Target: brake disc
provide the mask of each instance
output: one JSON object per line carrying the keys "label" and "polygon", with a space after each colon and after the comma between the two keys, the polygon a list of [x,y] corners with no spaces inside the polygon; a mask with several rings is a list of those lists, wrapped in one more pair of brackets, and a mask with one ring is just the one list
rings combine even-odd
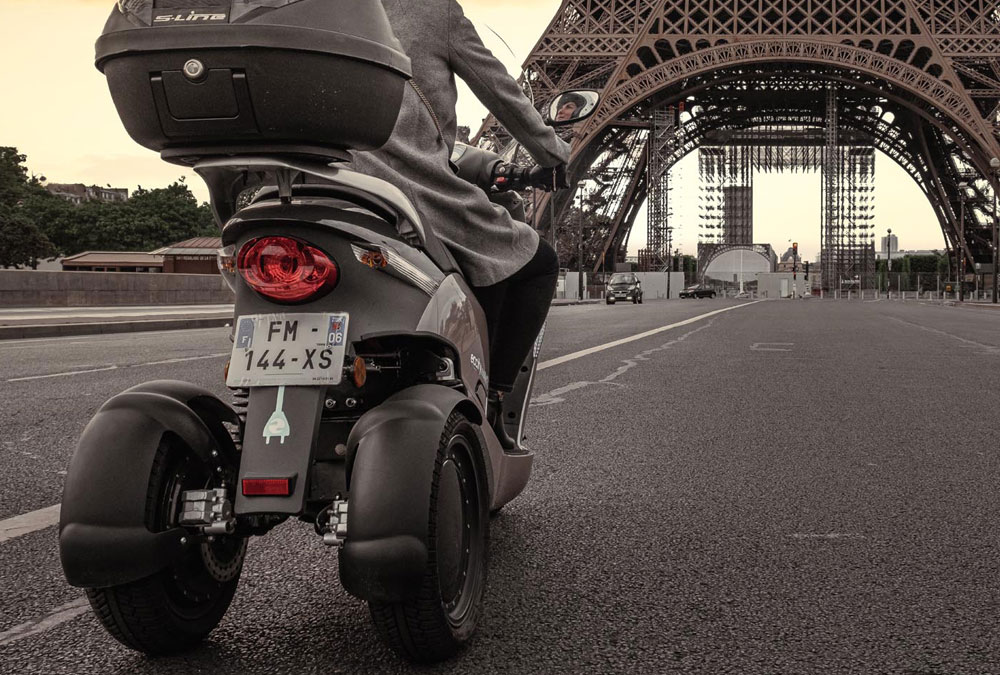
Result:
{"label": "brake disc", "polygon": [[[237,577],[240,571],[246,555],[248,539],[243,537],[220,537],[214,542],[203,542],[200,546],[201,557],[206,569],[215,581],[222,583],[231,581]],[[238,540],[238,544],[234,543]]]}

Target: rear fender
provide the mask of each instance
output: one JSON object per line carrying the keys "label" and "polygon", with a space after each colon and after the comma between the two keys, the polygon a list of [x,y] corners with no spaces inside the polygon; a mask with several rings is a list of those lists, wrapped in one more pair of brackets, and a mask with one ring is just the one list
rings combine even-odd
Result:
{"label": "rear fender", "polygon": [[124,584],[147,577],[168,566],[182,550],[181,538],[186,534],[182,527],[154,534],[146,526],[146,503],[153,462],[158,446],[165,435],[173,435],[206,462],[219,463],[212,451],[236,454],[230,437],[222,438],[211,429],[225,430],[223,422],[238,423],[236,412],[209,392],[185,383],[162,381],[144,384],[117,395],[104,404],[84,430],[70,464],[65,483],[59,526],[60,556],[67,581],[74,586],[92,588]]}
{"label": "rear fender", "polygon": [[[447,420],[456,409],[462,411],[476,426],[481,422],[478,409],[470,400],[455,390],[439,385],[418,385],[397,394],[359,420],[348,439],[349,521],[345,546],[340,551],[340,576],[346,590],[359,599],[392,602],[400,600],[420,587],[428,555],[428,523],[433,475],[438,447]],[[492,482],[492,469],[486,455],[480,454],[485,478],[484,495]],[[486,447],[477,427],[481,449]]]}

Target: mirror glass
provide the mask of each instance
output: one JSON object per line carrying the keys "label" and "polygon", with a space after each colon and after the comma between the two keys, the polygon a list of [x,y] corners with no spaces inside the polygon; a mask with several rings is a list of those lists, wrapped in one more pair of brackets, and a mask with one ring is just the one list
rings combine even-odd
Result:
{"label": "mirror glass", "polygon": [[574,124],[588,118],[595,112],[600,99],[599,92],[588,90],[577,90],[562,93],[556,96],[550,105],[549,112],[550,125],[559,126]]}

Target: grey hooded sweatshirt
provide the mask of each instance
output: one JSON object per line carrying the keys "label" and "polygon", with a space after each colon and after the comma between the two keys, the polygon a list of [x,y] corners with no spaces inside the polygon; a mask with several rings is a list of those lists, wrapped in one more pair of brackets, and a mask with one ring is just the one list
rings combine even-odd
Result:
{"label": "grey hooded sweatshirt", "polygon": [[532,258],[538,247],[538,235],[529,225],[513,220],[505,209],[492,204],[480,189],[455,176],[448,164],[455,143],[457,126],[455,74],[462,78],[478,98],[541,165],[548,168],[568,161],[570,147],[547,126],[513,79],[483,43],[456,0],[382,0],[396,35],[412,61],[414,80],[435,113],[441,129],[441,135],[429,111],[414,89],[407,86],[400,115],[389,143],[375,152],[353,152],[353,169],[388,181],[403,191],[421,215],[425,226],[432,228],[452,252],[472,286],[490,286],[512,276]]}

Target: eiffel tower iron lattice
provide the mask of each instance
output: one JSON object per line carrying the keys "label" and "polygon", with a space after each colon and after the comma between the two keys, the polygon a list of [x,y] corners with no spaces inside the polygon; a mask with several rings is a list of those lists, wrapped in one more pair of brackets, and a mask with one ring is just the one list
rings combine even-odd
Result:
{"label": "eiffel tower iron lattice", "polygon": [[[661,186],[651,182],[650,170],[662,176],[687,153],[713,143],[712,134],[767,125],[815,131],[814,145],[824,156],[823,242],[847,239],[829,259],[837,261],[838,270],[824,270],[833,275],[873,273],[863,251],[871,234],[838,211],[846,192],[870,191],[866,158],[855,154],[840,140],[855,135],[866,145],[881,151],[907,171],[928,198],[951,250],[960,250],[970,264],[992,262],[992,195],[997,183],[988,162],[1000,153],[1000,11],[987,0],[592,0],[563,0],[525,63],[524,80],[541,106],[559,91],[589,88],[603,93],[595,116],[572,132],[571,182],[579,183],[595,170],[619,174],[597,188],[602,217],[586,262],[597,272],[609,257],[620,260],[639,211],[647,196],[659,200],[650,211],[669,210]],[[671,107],[687,110],[677,118],[671,143],[658,143],[655,158],[649,140],[658,113]],[[550,233],[548,200],[553,198],[557,222],[575,196],[571,190],[536,198],[538,228]],[[491,116],[474,139],[483,146],[502,151],[512,142],[509,135]],[[972,197],[966,200],[965,227],[960,229],[960,183],[968,183]],[[650,227],[654,238],[670,232],[671,225],[663,220]],[[868,214],[871,196],[863,193],[855,209]],[[830,130],[830,101],[835,107],[836,124]]]}

